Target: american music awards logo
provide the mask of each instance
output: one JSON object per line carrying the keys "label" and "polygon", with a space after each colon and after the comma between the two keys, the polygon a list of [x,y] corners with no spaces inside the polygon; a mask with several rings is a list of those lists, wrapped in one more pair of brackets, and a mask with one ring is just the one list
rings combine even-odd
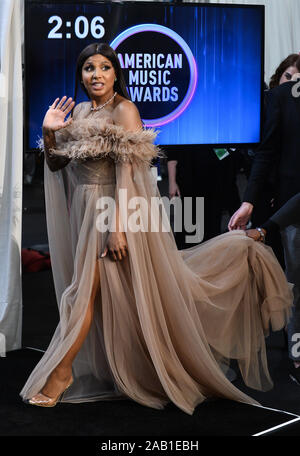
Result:
{"label": "american music awards logo", "polygon": [[138,107],[145,125],[149,127],[157,127],[168,123],[178,117],[186,110],[194,95],[197,83],[197,69],[196,62],[190,48],[180,35],[169,28],[155,24],[140,24],[127,29],[117,36],[110,44],[117,54],[126,79],[128,91],[132,100]]}

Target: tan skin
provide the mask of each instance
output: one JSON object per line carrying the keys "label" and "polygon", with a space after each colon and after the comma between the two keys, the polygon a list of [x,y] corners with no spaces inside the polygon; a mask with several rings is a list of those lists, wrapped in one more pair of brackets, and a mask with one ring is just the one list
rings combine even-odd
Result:
{"label": "tan skin", "polygon": [[292,80],[293,80],[293,76],[299,73],[299,72],[296,66],[290,66],[284,71],[279,81],[279,85],[281,85],[283,83],[288,82]]}
{"label": "tan skin", "polygon": [[[51,373],[40,393],[32,398],[31,402],[41,406],[53,403],[56,399],[65,389],[72,379],[72,364],[82,345],[89,331],[92,322],[94,310],[94,300],[99,287],[99,269],[96,261],[92,290],[83,324],[77,339],[62,360]],[[82,68],[82,81],[89,94],[93,108],[102,105],[114,96],[114,84],[116,76],[113,66],[109,59],[100,54],[96,54],[85,61]],[[71,124],[73,120],[65,121],[65,117],[69,114],[76,104],[72,99],[65,96],[61,100],[57,98],[46,113],[43,123],[43,127],[46,161],[51,171],[55,171],[67,165],[70,160],[49,154],[49,148],[55,149],[55,132]],[[111,110],[113,122],[129,131],[138,131],[143,127],[138,110],[132,102],[118,94],[104,108]],[[100,255],[99,261],[104,261],[107,254],[112,261],[121,261],[128,256],[128,247],[125,234],[120,230],[109,234],[107,243]],[[118,228],[118,207],[117,210],[117,223]]]}

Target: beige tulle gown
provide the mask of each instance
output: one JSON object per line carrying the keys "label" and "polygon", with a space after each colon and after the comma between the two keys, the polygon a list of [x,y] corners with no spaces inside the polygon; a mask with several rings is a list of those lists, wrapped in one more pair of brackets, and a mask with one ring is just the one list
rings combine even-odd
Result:
{"label": "beige tulle gown", "polygon": [[[51,372],[62,359],[75,341],[83,323],[92,288],[95,266],[99,268],[100,283],[94,304],[95,310],[91,328],[73,364],[74,383],[63,397],[63,402],[82,402],[130,398],[143,405],[161,410],[170,400],[188,414],[192,414],[197,405],[210,397],[220,397],[251,404],[258,403],[237,389],[226,377],[224,367],[230,359],[236,359],[245,383],[252,388],[266,390],[273,387],[267,364],[265,340],[270,328],[280,330],[287,322],[292,302],[292,293],[281,268],[270,248],[249,238],[240,230],[227,233],[187,250],[178,251],[171,231],[166,229],[167,223],[156,198],[160,196],[149,165],[150,160],[157,155],[157,149],[153,144],[155,134],[151,129],[133,133],[113,124],[110,110],[90,111],[90,101],[76,105],[73,124],[56,132],[57,153],[73,158],[65,168],[53,173],[45,166],[45,194],[48,236],[60,321],[48,348],[28,379],[20,394],[23,399],[29,399],[41,390]],[[126,190],[128,202],[132,197],[143,197],[150,205],[140,204],[139,221],[144,229],[134,232],[128,228],[126,233],[129,255],[122,261],[114,262],[108,256],[99,259],[109,233],[98,230],[99,198],[104,196],[118,199],[120,189]],[[119,208],[123,224],[136,214],[120,200]]]}

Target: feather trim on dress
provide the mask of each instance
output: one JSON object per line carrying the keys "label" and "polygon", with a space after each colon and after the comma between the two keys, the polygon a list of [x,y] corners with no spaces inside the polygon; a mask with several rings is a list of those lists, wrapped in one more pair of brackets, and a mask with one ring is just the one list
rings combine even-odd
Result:
{"label": "feather trim on dress", "polygon": [[[62,156],[78,160],[111,158],[116,162],[122,161],[127,162],[141,161],[149,164],[155,158],[164,156],[163,152],[153,143],[158,133],[152,129],[146,129],[136,132],[126,131],[123,127],[113,124],[110,118],[84,118],[82,119],[74,120],[71,125],[55,132],[56,144],[56,149],[50,149],[50,154],[57,156]],[[38,146],[44,153],[44,145],[43,138],[39,138],[38,142]]]}

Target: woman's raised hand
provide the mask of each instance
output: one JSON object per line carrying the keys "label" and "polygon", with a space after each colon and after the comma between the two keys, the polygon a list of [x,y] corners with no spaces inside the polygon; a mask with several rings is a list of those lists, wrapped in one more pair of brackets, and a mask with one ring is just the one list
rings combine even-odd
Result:
{"label": "woman's raised hand", "polygon": [[65,121],[66,116],[70,113],[76,103],[72,99],[65,96],[61,100],[57,98],[47,111],[43,121],[43,128],[49,130],[56,131],[66,127],[72,123],[73,119],[71,118]]}

